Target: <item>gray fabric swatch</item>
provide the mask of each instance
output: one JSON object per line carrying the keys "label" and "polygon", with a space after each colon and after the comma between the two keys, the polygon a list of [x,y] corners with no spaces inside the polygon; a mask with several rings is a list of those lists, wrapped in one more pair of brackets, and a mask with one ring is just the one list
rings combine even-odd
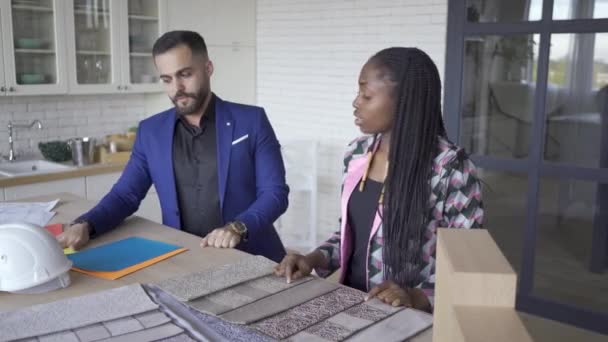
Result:
{"label": "gray fabric swatch", "polygon": [[[326,321],[339,325],[351,331],[351,333],[345,337],[352,335],[355,332],[371,325],[376,321],[380,320],[380,318],[373,321],[369,320],[362,319],[357,317],[351,316],[343,312],[326,319]],[[305,331],[310,331],[316,326],[313,326]],[[387,317],[387,314],[385,314],[381,317],[383,318]],[[324,322],[318,323],[320,324]]]}
{"label": "gray fabric swatch", "polygon": [[393,307],[374,298],[372,300],[355,305],[312,326],[301,332],[291,337],[290,340],[297,341],[309,340],[315,336],[323,340],[334,341],[341,341],[361,330],[366,328],[398,311],[403,310],[403,307]]}
{"label": "gray fabric swatch", "polygon": [[352,334],[352,330],[340,325],[327,320],[306,329],[306,332],[316,336],[320,337],[325,340],[334,341],[341,341]]}
{"label": "gray fabric swatch", "polygon": [[427,313],[412,309],[404,309],[378,322],[348,338],[346,341],[359,342],[364,342],[376,340],[381,336],[382,342],[403,341],[412,337],[422,331],[426,329],[432,325],[432,315]]}
{"label": "gray fabric swatch", "polygon": [[237,262],[182,276],[168,279],[158,283],[159,287],[184,302],[199,298],[206,295],[228,288],[241,283],[271,274],[276,263],[261,256],[248,255]]}
{"label": "gray fabric swatch", "polygon": [[198,342],[187,334],[185,333],[181,333],[181,334],[171,337],[164,339],[159,340],[157,341],[166,342]]}
{"label": "gray fabric swatch", "polygon": [[313,299],[328,293],[337,289],[340,285],[322,280],[318,279],[314,279],[277,293],[247,305],[238,308],[218,316],[227,321],[240,324],[248,324],[272,316]]}
{"label": "gray fabric swatch", "polygon": [[65,332],[61,332],[42,336],[38,337],[38,341],[43,342],[79,342],[77,335],[70,331],[63,331]]}
{"label": "gray fabric swatch", "polygon": [[113,337],[103,340],[105,342],[149,342],[167,338],[181,334],[184,330],[176,325],[171,323],[167,323],[159,326],[122,335]]}
{"label": "gray fabric swatch", "polygon": [[154,327],[171,321],[171,319],[165,314],[159,310],[156,310],[133,316],[146,328]]}
{"label": "gray fabric swatch", "polygon": [[329,340],[327,340],[313,334],[311,334],[305,331],[301,331],[288,339],[287,341],[292,342],[332,342]]}
{"label": "gray fabric swatch", "polygon": [[146,288],[152,297],[174,320],[178,324],[182,326],[189,326],[196,330],[196,332],[204,340],[217,342],[221,341],[252,342],[269,342],[274,340],[246,326],[234,324],[224,321],[214,316],[202,313],[179,301],[175,298],[154,285],[148,285]]}
{"label": "gray fabric swatch", "polygon": [[139,284],[128,286],[45,304],[37,305],[14,311],[0,312],[0,330],[2,334],[0,341],[33,337],[78,328],[97,323],[137,314],[153,310],[158,307],[148,296]]}
{"label": "gray fabric swatch", "polygon": [[215,315],[219,315],[251,303],[309,281],[314,277],[306,277],[294,282],[288,284],[283,277],[278,277],[274,275],[269,275],[264,277],[249,281],[189,302],[188,305],[202,312]]}
{"label": "gray fabric swatch", "polygon": [[206,314],[190,308],[192,314],[196,317],[198,321],[210,328],[225,338],[226,341],[237,342],[271,342],[275,340],[259,332],[248,326],[231,323],[211,315]]}
{"label": "gray fabric swatch", "polygon": [[103,322],[104,325],[108,330],[112,336],[117,336],[137,331],[144,329],[144,326],[136,319],[132,317],[124,317],[126,318],[121,318],[114,320]]}
{"label": "gray fabric swatch", "polygon": [[311,300],[305,303],[292,308],[284,312],[258,322],[253,325],[257,330],[274,338],[280,339],[284,339],[346,309],[363,301],[365,293],[351,288],[341,287],[336,290]]}
{"label": "gray fabric swatch", "polygon": [[103,324],[96,324],[77,329],[75,329],[75,332],[81,342],[91,342],[100,340],[105,338],[109,338],[111,336],[110,333]]}

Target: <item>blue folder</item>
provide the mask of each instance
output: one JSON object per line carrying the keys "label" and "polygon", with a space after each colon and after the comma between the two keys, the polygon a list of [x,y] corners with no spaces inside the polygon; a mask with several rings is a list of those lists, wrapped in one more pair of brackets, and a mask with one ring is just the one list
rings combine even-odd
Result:
{"label": "blue folder", "polygon": [[180,246],[143,238],[139,237],[131,237],[113,242],[97,247],[84,250],[67,256],[73,263],[73,266],[85,270],[89,271],[112,272],[121,270],[141,263],[181,248]]}

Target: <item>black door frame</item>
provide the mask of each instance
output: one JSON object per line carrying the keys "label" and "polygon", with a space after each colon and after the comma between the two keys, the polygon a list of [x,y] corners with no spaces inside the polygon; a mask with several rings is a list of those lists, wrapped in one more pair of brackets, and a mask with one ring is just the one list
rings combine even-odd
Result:
{"label": "black door frame", "polygon": [[[543,0],[542,20],[513,23],[471,23],[466,20],[466,0],[448,0],[448,14],[444,93],[444,117],[449,138],[460,145],[462,94],[465,37],[479,35],[539,34],[540,38],[534,106],[533,124],[530,133],[530,147],[528,157],[523,159],[513,159],[474,154],[472,158],[479,168],[528,174],[527,208],[524,233],[522,237],[523,249],[521,269],[518,279],[516,309],[602,333],[608,335],[608,314],[588,310],[538,297],[533,294],[534,267],[537,233],[537,224],[538,200],[541,177],[548,176],[561,179],[591,181],[604,185],[608,183],[608,169],[580,167],[544,161],[545,112],[551,33],[585,33],[608,32],[608,19],[595,19],[553,20],[553,0]],[[606,267],[608,248],[608,227],[594,229],[591,255],[590,270],[594,272],[603,272]],[[607,214],[599,212],[595,219]]]}

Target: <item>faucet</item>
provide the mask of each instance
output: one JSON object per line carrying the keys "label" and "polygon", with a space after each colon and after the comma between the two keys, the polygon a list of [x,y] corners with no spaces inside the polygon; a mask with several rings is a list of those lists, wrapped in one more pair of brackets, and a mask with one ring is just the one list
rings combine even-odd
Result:
{"label": "faucet", "polygon": [[7,126],[9,135],[8,139],[9,141],[9,148],[8,161],[11,162],[16,160],[16,156],[14,151],[13,130],[15,128],[31,128],[35,126],[39,130],[43,128],[42,123],[38,120],[37,119],[28,124],[18,124],[14,123],[11,121],[9,121]]}

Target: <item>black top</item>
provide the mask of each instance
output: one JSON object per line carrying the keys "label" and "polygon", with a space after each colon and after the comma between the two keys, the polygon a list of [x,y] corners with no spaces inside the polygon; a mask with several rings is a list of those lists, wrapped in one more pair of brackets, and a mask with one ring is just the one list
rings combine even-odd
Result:
{"label": "black top", "polygon": [[352,252],[349,264],[346,271],[345,281],[345,285],[367,292],[366,270],[368,261],[367,256],[368,243],[378,205],[379,198],[383,187],[383,183],[367,179],[363,192],[359,192],[359,183],[351,195],[347,209],[347,220],[351,233],[352,239]]}
{"label": "black top", "polygon": [[190,125],[184,117],[180,116],[176,121],[173,143],[173,164],[182,230],[203,237],[216,228],[221,227],[222,221],[219,202],[216,142],[215,113],[215,95],[213,94],[206,111],[200,120],[200,127]]}

